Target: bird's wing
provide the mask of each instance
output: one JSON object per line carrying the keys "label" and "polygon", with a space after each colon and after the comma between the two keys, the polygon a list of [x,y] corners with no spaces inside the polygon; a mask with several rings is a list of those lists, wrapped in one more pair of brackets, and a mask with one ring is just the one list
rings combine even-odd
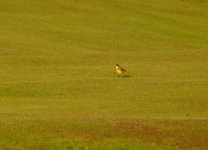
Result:
{"label": "bird's wing", "polygon": [[126,71],[124,68],[120,67],[123,72],[127,72]]}

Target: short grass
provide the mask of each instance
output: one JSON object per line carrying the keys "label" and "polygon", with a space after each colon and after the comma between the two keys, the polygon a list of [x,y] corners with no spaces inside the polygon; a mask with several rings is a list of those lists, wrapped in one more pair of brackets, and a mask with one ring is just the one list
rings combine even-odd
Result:
{"label": "short grass", "polygon": [[[77,150],[98,149],[109,150],[120,149],[163,150],[178,150],[182,149],[193,150],[207,150],[208,137],[208,4],[206,0],[86,0],[0,0],[0,149],[5,150]],[[114,67],[117,63],[121,64],[131,76],[126,78],[118,77],[114,74]]]}

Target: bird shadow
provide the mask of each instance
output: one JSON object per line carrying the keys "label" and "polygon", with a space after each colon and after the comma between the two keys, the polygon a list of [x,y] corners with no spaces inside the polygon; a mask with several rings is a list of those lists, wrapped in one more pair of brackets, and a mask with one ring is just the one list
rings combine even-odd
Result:
{"label": "bird shadow", "polygon": [[131,77],[131,75],[124,75],[121,77],[126,78]]}

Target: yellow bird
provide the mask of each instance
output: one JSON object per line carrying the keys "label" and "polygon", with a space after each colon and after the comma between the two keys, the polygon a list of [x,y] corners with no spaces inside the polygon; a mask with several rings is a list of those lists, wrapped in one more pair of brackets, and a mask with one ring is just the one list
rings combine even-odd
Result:
{"label": "yellow bird", "polygon": [[123,73],[127,71],[118,64],[116,64],[115,67],[116,72],[119,76],[123,74]]}

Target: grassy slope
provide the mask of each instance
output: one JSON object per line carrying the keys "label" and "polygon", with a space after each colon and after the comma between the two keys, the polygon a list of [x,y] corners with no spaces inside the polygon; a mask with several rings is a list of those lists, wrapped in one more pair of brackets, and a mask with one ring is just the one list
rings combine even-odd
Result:
{"label": "grassy slope", "polygon": [[[208,49],[208,5],[206,1],[200,0],[147,0],[143,1],[133,0],[86,0],[15,0],[0,0],[0,142],[0,148],[61,149],[87,149],[129,149],[206,149],[208,137]],[[128,78],[117,78],[113,73],[116,62],[122,64],[132,76]]]}

